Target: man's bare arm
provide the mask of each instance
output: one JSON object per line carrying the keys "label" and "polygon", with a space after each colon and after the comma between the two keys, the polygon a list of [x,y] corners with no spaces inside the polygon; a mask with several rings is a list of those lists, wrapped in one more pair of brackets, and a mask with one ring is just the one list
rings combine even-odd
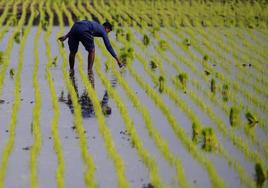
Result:
{"label": "man's bare arm", "polygon": [[69,37],[70,33],[69,31],[67,34],[58,38],[58,41],[59,39],[62,43],[63,42]]}

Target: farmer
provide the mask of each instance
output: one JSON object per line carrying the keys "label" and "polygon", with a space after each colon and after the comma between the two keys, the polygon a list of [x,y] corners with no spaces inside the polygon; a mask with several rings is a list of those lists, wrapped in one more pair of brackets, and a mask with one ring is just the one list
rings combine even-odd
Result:
{"label": "farmer", "polygon": [[94,63],[95,54],[94,37],[102,37],[107,50],[109,51],[111,55],[115,58],[120,68],[124,65],[119,61],[119,60],[111,45],[107,34],[111,31],[112,31],[112,25],[108,22],[103,23],[103,25],[100,24],[94,21],[90,21],[84,20],[83,21],[79,21],[75,22],[68,34],[64,36],[58,38],[61,42],[65,41],[68,37],[68,43],[70,52],[69,57],[70,72],[73,72],[74,68],[75,56],[78,50],[79,41],[83,44],[85,48],[88,52],[88,72],[92,72],[93,63]]}

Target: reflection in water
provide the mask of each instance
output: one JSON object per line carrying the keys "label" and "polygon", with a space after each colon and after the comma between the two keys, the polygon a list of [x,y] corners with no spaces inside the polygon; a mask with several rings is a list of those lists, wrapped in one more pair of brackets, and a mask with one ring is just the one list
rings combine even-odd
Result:
{"label": "reflection in water", "polygon": [[[87,93],[86,89],[84,89],[82,94],[83,95],[79,96],[78,88],[77,86],[74,72],[70,72],[70,78],[74,87],[78,99],[79,105],[80,103],[83,118],[86,118],[95,117],[95,114],[92,102]],[[108,116],[112,113],[112,109],[111,108],[108,104],[109,100],[109,96],[107,91],[106,89],[103,97],[100,103],[102,108],[103,114],[107,116]],[[64,93],[62,92],[60,98],[59,96],[59,101],[64,103],[68,106],[72,113],[74,113],[74,110],[73,105],[70,94],[68,94],[67,99],[67,101],[64,97]],[[93,88],[95,88],[94,77],[94,76],[93,72],[88,72],[88,78]],[[117,83],[117,80],[113,77],[111,80],[112,87],[115,87]]]}

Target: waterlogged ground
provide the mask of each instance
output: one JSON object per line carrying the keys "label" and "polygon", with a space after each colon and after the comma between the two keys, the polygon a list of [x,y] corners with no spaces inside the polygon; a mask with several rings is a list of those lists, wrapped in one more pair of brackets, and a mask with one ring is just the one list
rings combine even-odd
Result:
{"label": "waterlogged ground", "polygon": [[[154,83],[147,71],[151,71],[149,63],[153,54],[162,64],[162,68],[157,68],[152,74],[158,78],[161,74],[165,79],[165,87],[171,88],[176,94],[176,98],[185,103],[188,110],[197,117],[204,127],[212,127],[219,144],[232,159],[238,161],[245,173],[254,182],[256,178],[255,165],[254,159],[248,159],[243,151],[238,148],[227,134],[223,134],[212,115],[220,119],[230,132],[244,140],[249,150],[258,154],[264,163],[266,170],[268,165],[265,150],[267,146],[267,111],[260,107],[262,105],[267,106],[267,85],[262,82],[255,83],[257,77],[267,81],[267,72],[260,73],[256,68],[256,62],[261,69],[267,70],[267,62],[268,34],[252,30],[255,38],[250,37],[249,33],[234,28],[224,29],[217,28],[203,29],[204,34],[194,30],[191,31],[197,39],[192,38],[187,29],[182,28],[179,34],[172,30],[163,29],[159,31],[162,40],[166,40],[174,51],[168,50],[162,54],[157,54],[155,48],[159,41],[151,37],[151,43],[145,50],[139,46],[138,40],[142,41],[143,35],[136,29],[132,30],[136,39],[129,45],[148,62],[145,69],[139,59],[135,57],[131,65],[143,81],[159,94],[159,98],[168,108],[178,124],[185,132],[186,136],[191,139],[193,133],[192,126],[193,120],[187,114],[186,110],[178,105],[166,92],[159,93],[159,85]],[[29,166],[31,147],[33,143],[33,137],[31,124],[33,117],[33,107],[36,102],[32,82],[33,78],[34,54],[34,38],[38,27],[32,27],[28,36],[24,50],[23,65],[21,76],[21,104],[18,112],[15,133],[15,143],[9,159],[5,183],[5,187],[30,187]],[[63,60],[60,54],[56,38],[59,27],[53,27],[49,43],[53,57],[57,57],[56,65],[50,68],[58,99],[58,103],[60,108],[58,128],[64,159],[64,179],[66,187],[84,187],[84,163],[81,157],[79,138],[74,125],[74,112],[73,105],[64,81],[62,69]],[[207,171],[191,154],[174,132],[168,120],[157,104],[141,86],[126,67],[122,74],[123,79],[132,90],[142,105],[146,107],[152,119],[152,125],[160,134],[161,138],[167,141],[170,151],[175,157],[180,159],[189,184],[195,187],[210,187],[211,183]],[[115,101],[109,96],[98,74],[94,71],[94,85],[99,101],[104,101],[111,109],[111,114],[105,116],[106,125],[110,132],[116,148],[124,163],[127,180],[132,187],[149,187],[151,182],[149,171],[132,143],[131,137],[126,129],[125,123]],[[41,111],[40,115],[41,147],[37,165],[38,187],[56,187],[55,172],[58,163],[53,145],[51,129],[51,120],[53,116],[53,108],[47,78],[45,73],[47,61],[46,48],[44,41],[44,31],[42,31],[38,43],[39,65],[38,82],[41,94]],[[102,135],[100,133],[99,126],[76,64],[76,70],[72,77],[82,111],[84,132],[90,154],[93,158],[96,169],[95,178],[99,187],[117,187],[117,177],[113,162],[108,156]],[[102,53],[101,48],[103,48],[102,40],[98,40],[101,45],[97,45],[96,52],[102,72],[113,85],[126,108],[144,147],[155,161],[158,166],[159,175],[168,187],[178,187],[176,168],[165,159],[149,133],[144,121],[143,114],[139,112],[129,98],[125,89],[118,81],[111,71],[106,71],[105,64],[107,56]],[[17,70],[19,44],[14,43],[10,58],[10,64],[6,72],[0,106],[0,154],[3,153],[3,149],[10,135],[9,127],[14,96],[14,84],[15,80],[10,77],[10,69]],[[240,181],[239,174],[236,170],[217,148],[209,152],[202,150],[202,140],[198,145],[199,151],[215,166],[219,176],[223,178],[227,187],[248,187]],[[229,112],[224,112],[222,105],[228,109],[234,105],[243,104],[240,115],[241,120],[239,128],[231,128],[229,120]],[[165,58],[176,64],[180,70],[188,75],[186,92],[175,86],[172,80],[179,72]],[[247,109],[256,115],[263,127],[257,124],[251,137],[244,129],[248,125],[245,116]],[[186,51],[179,46],[187,38],[196,43],[197,47],[206,51],[210,68],[206,68],[202,63],[204,57],[192,43]],[[229,80],[229,101],[223,103],[221,89],[224,81],[216,77],[217,72],[222,73],[225,80]],[[0,51],[4,51],[14,28],[10,28],[1,41]],[[237,35],[239,34],[253,46],[259,48],[263,55],[262,57],[252,49],[244,45]],[[212,78],[216,79],[217,93],[212,97],[210,82]],[[83,68],[86,72],[86,52],[80,43],[79,49],[85,62]],[[177,57],[183,57],[195,68],[195,72]],[[245,96],[246,92],[259,100],[254,104]],[[193,98],[194,94],[204,103],[204,107],[199,106]],[[208,49],[205,41],[209,41],[211,46],[218,54]],[[231,48],[231,52],[220,47],[219,43]],[[236,91],[230,83],[237,83],[239,87]],[[115,47],[117,52],[122,45],[120,41]],[[220,62],[220,55],[226,58],[226,62]],[[65,43],[65,52],[68,53],[67,41]],[[111,33],[111,38],[115,40],[115,34]],[[238,59],[246,54],[246,59]],[[260,92],[252,86],[257,85]],[[255,77],[247,76],[250,72]],[[172,38],[168,39],[166,31]],[[260,61],[250,61],[255,58]],[[237,51],[237,58],[233,53]],[[204,109],[211,109],[210,113]],[[216,41],[215,36],[220,37]],[[193,83],[199,83],[198,87]],[[66,33],[69,28],[65,28]],[[263,186],[267,185],[267,180]],[[230,46],[234,43],[235,47]]]}

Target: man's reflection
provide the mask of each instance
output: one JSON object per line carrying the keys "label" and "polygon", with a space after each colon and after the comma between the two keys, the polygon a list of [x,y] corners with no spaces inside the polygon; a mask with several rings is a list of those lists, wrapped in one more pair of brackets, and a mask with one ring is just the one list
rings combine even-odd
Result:
{"label": "man's reflection", "polygon": [[[86,89],[84,89],[82,95],[80,96],[79,94],[75,76],[74,72],[70,72],[70,78],[74,87],[78,99],[79,105],[80,103],[83,118],[86,118],[95,117],[95,114],[92,102],[87,93]],[[111,108],[108,104],[109,100],[109,96],[107,90],[105,90],[103,97],[100,103],[102,108],[102,111],[105,116],[109,116],[112,112],[112,110]],[[59,100],[59,101],[64,103],[68,106],[72,113],[74,113],[73,105],[70,94],[69,93],[66,100],[64,97],[64,93],[62,92],[60,97]],[[88,78],[93,88],[95,88],[94,77],[94,75],[92,71],[89,71],[88,74]],[[115,87],[117,83],[117,80],[113,78],[111,81],[112,86]]]}

